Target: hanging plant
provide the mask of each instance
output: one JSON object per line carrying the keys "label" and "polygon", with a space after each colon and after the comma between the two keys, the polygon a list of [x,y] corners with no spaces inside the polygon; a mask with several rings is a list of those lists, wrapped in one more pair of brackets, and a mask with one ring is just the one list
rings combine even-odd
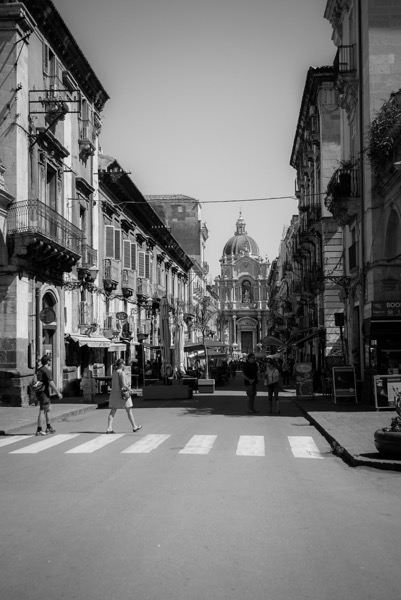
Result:
{"label": "hanging plant", "polygon": [[399,93],[392,95],[389,100],[385,102],[370,125],[367,135],[368,142],[368,146],[366,150],[366,155],[372,167],[377,170],[384,166],[393,155],[394,148],[401,136],[401,110]]}

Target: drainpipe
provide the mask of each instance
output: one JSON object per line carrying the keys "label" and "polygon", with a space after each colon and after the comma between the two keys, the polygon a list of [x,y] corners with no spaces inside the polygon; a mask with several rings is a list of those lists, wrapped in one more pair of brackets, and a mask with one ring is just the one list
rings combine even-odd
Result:
{"label": "drainpipe", "polygon": [[[364,98],[363,93],[363,67],[362,52],[363,48],[362,41],[362,0],[358,0],[358,26],[359,48],[358,58],[359,74],[359,100],[360,154],[360,189],[361,199],[360,214],[361,232],[360,230],[361,265],[363,271],[365,262],[365,233],[364,228],[365,224],[364,205],[364,170],[364,150],[363,143],[364,135],[363,102]],[[360,355],[359,359],[360,363],[361,376],[362,382],[364,379],[365,366],[364,361],[364,337],[363,328],[360,326]],[[365,286],[365,279],[366,275],[362,270],[360,298],[360,317],[363,324],[364,318]]]}

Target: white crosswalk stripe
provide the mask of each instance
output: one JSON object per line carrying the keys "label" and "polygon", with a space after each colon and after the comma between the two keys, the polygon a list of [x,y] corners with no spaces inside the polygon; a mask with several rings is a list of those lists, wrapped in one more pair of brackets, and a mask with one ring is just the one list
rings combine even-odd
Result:
{"label": "white crosswalk stripe", "polygon": [[293,456],[299,458],[305,458],[322,459],[324,458],[320,452],[317,446],[312,437],[308,436],[288,436],[288,438]]}
{"label": "white crosswalk stripe", "polygon": [[170,437],[170,434],[148,434],[143,438],[139,440],[121,452],[123,453],[149,453],[155,449]]}
{"label": "white crosswalk stripe", "polygon": [[237,446],[236,455],[239,456],[265,456],[265,445],[264,436],[259,436],[241,435]]}
{"label": "white crosswalk stripe", "polygon": [[189,441],[183,449],[179,451],[179,454],[208,454],[211,450],[218,435],[194,435]]}
{"label": "white crosswalk stripe", "polygon": [[10,436],[0,440],[0,447],[6,446],[17,442],[23,440],[25,440],[34,436],[28,435],[17,435],[13,436]]}
{"label": "white crosswalk stripe", "polygon": [[85,443],[75,447],[67,451],[66,450],[66,454],[87,454],[92,453],[106,446],[120,438],[125,436],[123,434],[113,434],[111,435],[103,434]]}
{"label": "white crosswalk stripe", "polygon": [[[95,437],[66,450],[64,454],[92,454],[118,440],[124,439],[129,445],[123,449],[119,448],[118,452],[122,454],[148,454],[160,447],[164,442],[170,438],[172,434],[148,434],[138,438],[134,443],[130,443],[133,437],[122,433],[110,435],[102,434]],[[36,454],[60,445],[83,435],[79,433],[64,434],[50,435],[33,442],[33,435],[20,435],[8,436],[0,440],[0,448],[18,443],[27,442],[24,446],[12,451],[5,450],[10,454]],[[292,454],[296,458],[322,459],[326,457],[319,450],[312,436],[283,436],[283,445],[285,439],[288,441]],[[185,445],[178,450],[178,454],[187,455],[207,455],[213,451],[218,435],[195,434],[191,437]],[[240,435],[238,439],[235,456],[262,457],[266,456],[265,445],[265,435]]]}
{"label": "white crosswalk stripe", "polygon": [[60,434],[58,435],[50,436],[43,440],[34,444],[29,445],[14,451],[10,452],[10,454],[35,454],[48,449],[49,448],[60,444],[66,441],[75,438],[80,434]]}

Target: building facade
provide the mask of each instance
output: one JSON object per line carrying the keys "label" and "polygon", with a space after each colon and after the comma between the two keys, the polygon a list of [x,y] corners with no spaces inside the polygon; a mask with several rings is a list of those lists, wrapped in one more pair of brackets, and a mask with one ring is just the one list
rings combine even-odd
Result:
{"label": "building facade", "polygon": [[401,315],[399,301],[401,289],[401,212],[399,160],[400,156],[399,146],[401,117],[400,110],[401,26],[398,7],[392,1],[373,2],[328,0],[324,17],[331,23],[337,52],[334,64],[335,83],[339,96],[341,132],[341,167],[335,170],[328,184],[326,204],[343,231],[344,271],[346,282],[343,295],[347,351],[350,363],[357,365],[360,376],[365,380],[367,393],[371,390],[370,374],[396,372],[401,368]]}
{"label": "building facade", "polygon": [[219,298],[218,305],[219,310],[218,319],[220,340],[228,344],[231,351],[246,353],[257,350],[257,346],[268,332],[268,272],[271,264],[260,256],[259,247],[253,238],[247,234],[245,222],[240,212],[234,235],[225,244],[220,262],[221,266],[221,273],[215,280],[215,289]]}
{"label": "building facade", "polygon": [[137,358],[138,348],[149,357],[160,340],[160,299],[166,297],[172,326],[176,307],[188,301],[188,276],[193,263],[115,159],[98,154],[101,116],[108,95],[50,0],[14,3],[0,2],[0,112],[3,116],[0,125],[0,404],[5,405],[26,405],[29,401],[29,386],[39,357],[46,353],[52,356],[53,378],[58,388],[66,394],[76,395],[85,370],[101,367],[104,375],[109,374],[115,357]]}

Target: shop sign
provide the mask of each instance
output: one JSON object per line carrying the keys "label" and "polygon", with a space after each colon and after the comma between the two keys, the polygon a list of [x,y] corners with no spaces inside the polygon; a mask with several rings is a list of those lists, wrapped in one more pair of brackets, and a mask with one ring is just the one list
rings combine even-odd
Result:
{"label": "shop sign", "polygon": [[124,321],[127,320],[128,316],[127,313],[122,311],[123,312],[117,312],[116,315],[116,319],[120,321]]}
{"label": "shop sign", "polygon": [[401,317],[401,301],[380,301],[376,302],[372,302],[372,318],[384,317],[391,318],[397,318]]}

